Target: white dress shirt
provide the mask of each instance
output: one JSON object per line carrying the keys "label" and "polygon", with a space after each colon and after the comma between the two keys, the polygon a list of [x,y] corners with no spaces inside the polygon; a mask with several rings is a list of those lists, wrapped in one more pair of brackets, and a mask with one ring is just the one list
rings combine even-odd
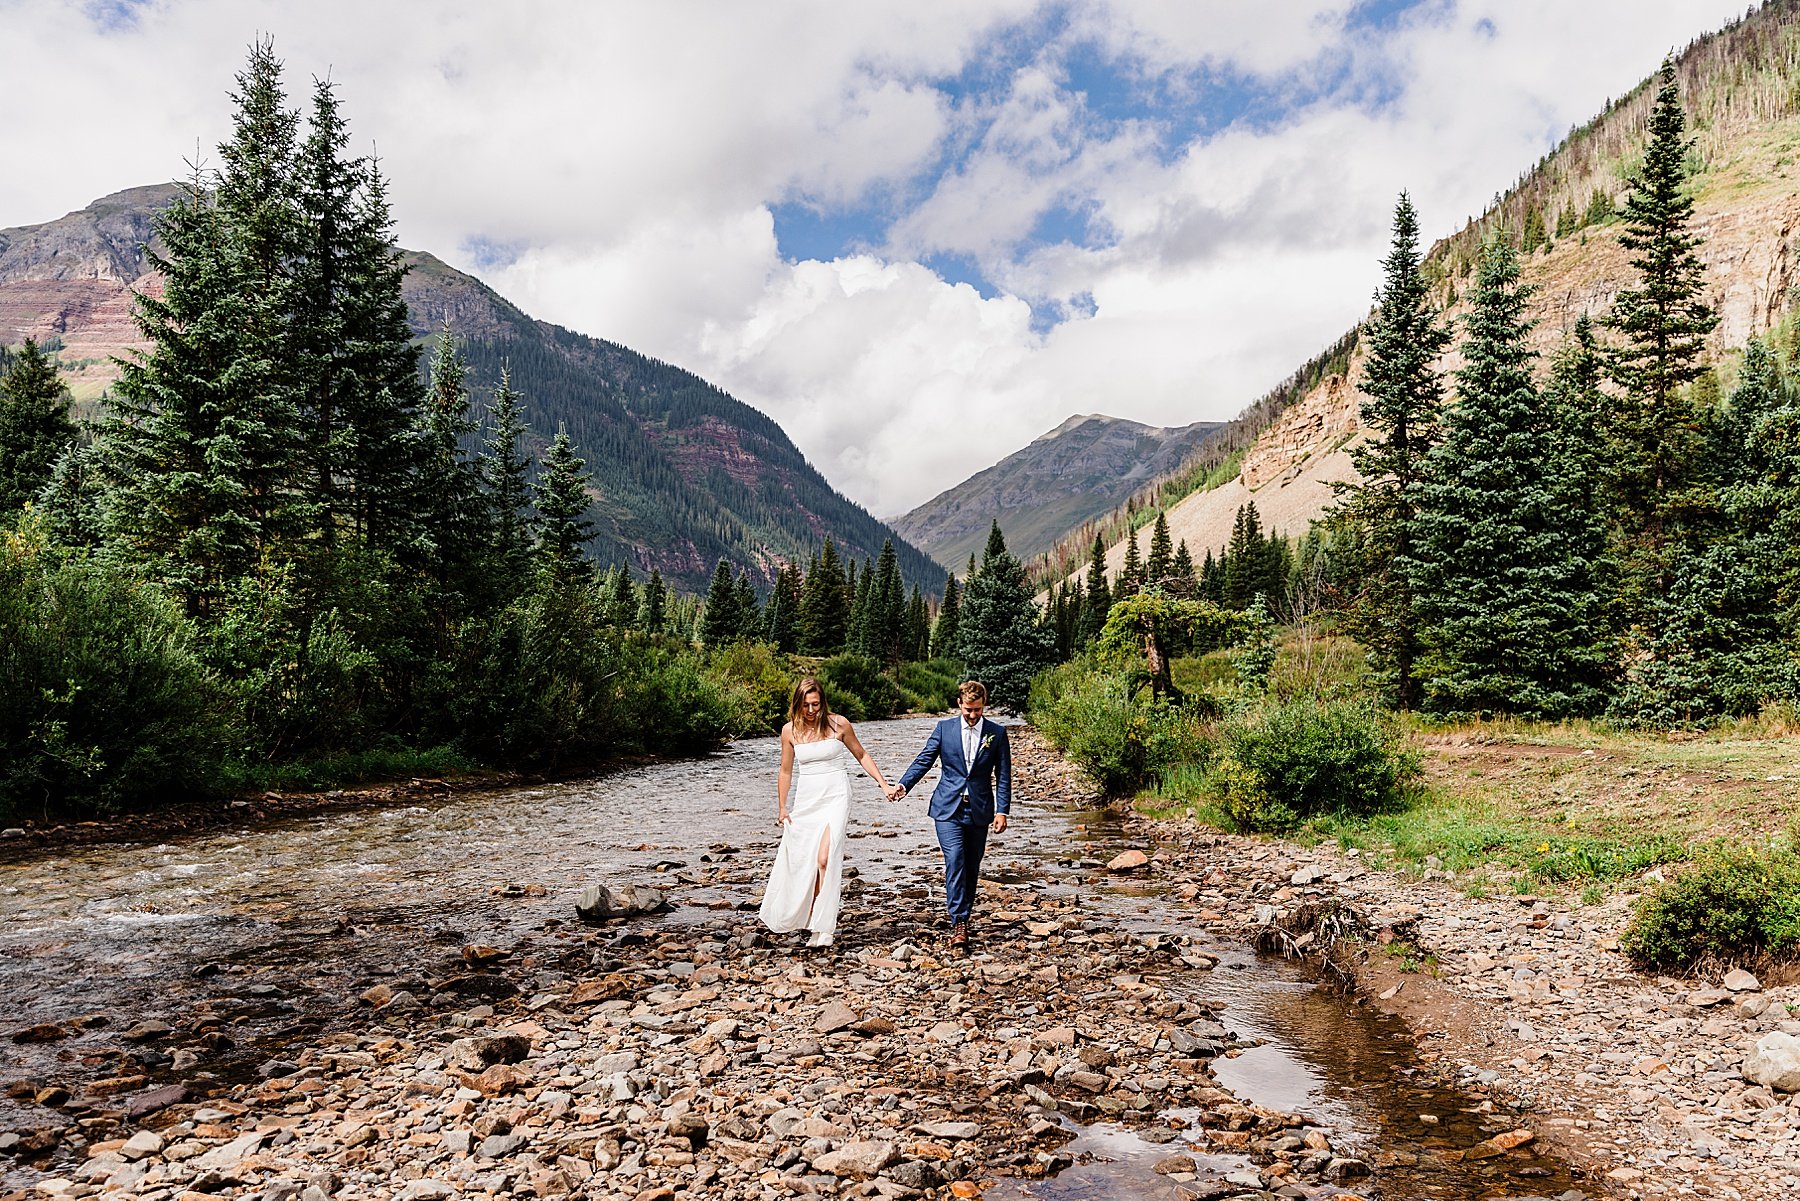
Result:
{"label": "white dress shirt", "polygon": [[972,763],[978,749],[978,738],[982,723],[978,722],[972,725],[965,721],[962,726],[962,742],[964,753],[965,770],[972,770]]}

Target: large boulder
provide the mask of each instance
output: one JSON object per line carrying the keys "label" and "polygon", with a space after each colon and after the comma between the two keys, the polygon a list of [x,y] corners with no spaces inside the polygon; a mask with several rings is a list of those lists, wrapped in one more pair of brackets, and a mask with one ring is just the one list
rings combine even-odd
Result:
{"label": "large boulder", "polygon": [[523,1035],[506,1031],[506,1033],[484,1033],[458,1039],[451,1043],[445,1053],[445,1060],[451,1066],[478,1074],[495,1064],[511,1064],[523,1062],[531,1052],[531,1041]]}
{"label": "large boulder", "polygon": [[661,889],[641,884],[598,884],[585,889],[577,899],[576,908],[581,921],[592,924],[602,923],[610,919],[626,917],[658,911],[670,907]]}
{"label": "large boulder", "polygon": [[1750,1082],[1768,1087],[1776,1091],[1790,1093],[1800,1092],[1800,1037],[1778,1031],[1766,1034],[1758,1040],[1754,1050],[1743,1064],[1742,1074]]}

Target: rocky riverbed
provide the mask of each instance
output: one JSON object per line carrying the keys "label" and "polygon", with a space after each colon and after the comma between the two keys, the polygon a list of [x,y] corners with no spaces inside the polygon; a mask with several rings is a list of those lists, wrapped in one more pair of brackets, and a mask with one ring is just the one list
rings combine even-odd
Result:
{"label": "rocky riverbed", "polygon": [[[681,777],[664,768],[607,784],[661,841],[608,850],[619,834],[589,819],[604,797],[526,792],[371,817],[371,826],[423,864],[403,874],[327,846],[326,826],[299,829],[300,845],[348,866],[323,870],[290,840],[266,850],[249,834],[219,854],[269,866],[224,888],[249,893],[203,943],[147,947],[167,999],[134,984],[131,1010],[91,1008],[103,985],[48,982],[0,1043],[0,1165],[13,1197],[304,1198],[586,1197],[655,1201],[796,1196],[1242,1198],[1596,1197],[1619,1167],[1645,1172],[1622,1190],[1675,1179],[1677,1158],[1646,1168],[1654,1148],[1608,1113],[1561,1114],[1520,1083],[1578,1057],[1496,1042],[1497,1068],[1450,1040],[1432,1040],[1424,1061],[1372,1037],[1301,975],[1265,980],[1244,948],[1263,920],[1337,892],[1372,910],[1432,900],[1413,884],[1275,844],[1216,837],[1179,824],[1107,823],[1083,842],[1055,817],[1086,798],[1079,778],[1027,730],[1016,739],[1021,822],[990,854],[972,954],[946,954],[934,855],[894,808],[853,813],[850,882],[838,946],[818,953],[760,935],[753,911],[773,838],[762,821],[737,818],[737,778],[766,791],[771,748]],[[1256,1082],[1275,1053],[1277,1084],[1296,1075],[1245,998],[1261,982],[1319,1009],[1312,1061],[1321,1074],[1366,1058],[1342,1079],[1387,1107],[1379,1121]],[[164,887],[205,877],[205,844],[39,868],[23,865],[6,888],[24,898],[103,865],[128,887]],[[668,912],[582,924],[575,911],[584,877],[546,886],[521,877],[521,864],[553,874],[604,857],[616,877],[669,903]],[[72,965],[90,944],[42,942],[90,911],[120,918],[117,899],[72,899],[59,907],[31,899],[4,951]],[[223,903],[218,893],[165,890],[143,916],[174,932]],[[1494,938],[1556,938],[1555,920],[1511,901]],[[1652,1091],[1678,1076],[1613,1067],[1603,1038],[1581,1062]],[[1474,904],[1446,891],[1445,911],[1416,924],[1430,939],[1453,912],[1474,939]],[[678,847],[682,780],[712,837]],[[913,725],[864,732],[878,755],[917,745]],[[1750,1196],[1751,1161],[1702,1163]],[[433,903],[397,904],[423,880],[460,890]],[[1593,1174],[1537,1154],[1549,1140],[1586,1157]],[[320,872],[316,893],[274,892],[304,876]],[[273,943],[230,943],[246,921]],[[330,913],[347,888],[362,893],[362,908]],[[1614,1002],[1607,1038],[1636,1020]],[[1427,991],[1412,977],[1388,1001]],[[1460,1074],[1472,1092],[1440,1087]]]}
{"label": "rocky riverbed", "polygon": [[[1373,871],[1357,852],[1222,835],[1187,822],[1127,818],[1124,829],[1147,856],[1142,873],[1185,919],[1174,926],[1285,943],[1302,954],[1317,953],[1325,932],[1312,930],[1322,916],[1336,918],[1349,938],[1331,958],[1364,1002],[1406,1020],[1419,1044],[1421,1061],[1435,1065],[1465,1090],[1523,1115],[1522,1123],[1621,1198],[1695,1197],[1758,1201],[1800,1197],[1800,1045],[1772,1035],[1800,1036],[1800,976],[1791,969],[1763,981],[1743,970],[1682,979],[1639,974],[1617,949],[1636,896],[1624,894],[1586,906],[1574,894],[1468,897],[1448,873]],[[1744,1071],[1761,1041],[1792,1065],[1784,1081],[1778,1063]]]}

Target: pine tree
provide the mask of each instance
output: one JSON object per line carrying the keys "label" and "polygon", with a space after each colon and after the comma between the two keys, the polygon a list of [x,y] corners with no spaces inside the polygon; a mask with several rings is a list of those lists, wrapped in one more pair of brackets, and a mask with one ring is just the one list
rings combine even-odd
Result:
{"label": "pine tree", "polygon": [[415,504],[427,571],[445,595],[481,599],[500,591],[491,584],[487,556],[491,540],[490,512],[482,491],[481,465],[464,450],[478,429],[465,383],[466,369],[447,324],[441,331],[434,348],[429,387],[416,432],[420,469]]}
{"label": "pine tree", "polygon": [[1557,415],[1534,385],[1525,311],[1530,289],[1520,283],[1517,257],[1506,239],[1496,239],[1485,250],[1473,292],[1456,392],[1442,441],[1427,458],[1424,478],[1417,484],[1414,550],[1406,561],[1418,613],[1424,705],[1433,712],[1468,715],[1509,714],[1553,719],[1596,712],[1603,702],[1611,655],[1592,567],[1604,547],[1603,533],[1588,514],[1565,511],[1556,450]]}
{"label": "pine tree", "polygon": [[1143,589],[1145,572],[1139,550],[1137,533],[1134,529],[1126,534],[1126,550],[1120,573],[1113,590],[1113,596],[1115,600],[1131,595],[1135,595]]}
{"label": "pine tree", "polygon": [[756,641],[763,637],[764,617],[758,595],[747,570],[741,568],[734,584],[737,624],[736,639],[742,641]]}
{"label": "pine tree", "polygon": [[1674,562],[1684,544],[1682,518],[1693,465],[1701,460],[1701,418],[1685,388],[1702,373],[1705,337],[1718,325],[1718,318],[1702,298],[1704,266],[1696,252],[1702,240],[1689,232],[1694,202],[1686,187],[1688,143],[1673,59],[1665,59],[1649,126],[1649,142],[1641,168],[1629,181],[1621,243],[1634,254],[1632,265],[1640,274],[1640,286],[1619,292],[1605,324],[1624,339],[1612,354],[1611,373],[1623,393],[1617,415],[1617,487],[1627,603],[1642,621],[1646,606],[1668,590]]}
{"label": "pine tree", "polygon": [[844,649],[849,625],[849,599],[842,567],[832,538],[826,537],[817,566],[809,572],[804,583],[798,623],[800,651],[808,655],[833,655]]}
{"label": "pine tree", "polygon": [[932,635],[930,654],[932,658],[952,658],[956,655],[960,637],[960,588],[954,572],[946,575],[943,598]]}
{"label": "pine tree", "polygon": [[738,595],[729,561],[721,557],[716,567],[705,600],[700,640],[709,649],[722,647],[738,640],[741,623]]}
{"label": "pine tree", "polygon": [[1090,643],[1100,634],[1112,605],[1112,598],[1106,575],[1106,551],[1103,539],[1097,532],[1091,547],[1083,597],[1079,637],[1082,644]]}
{"label": "pine tree", "polygon": [[71,397],[54,364],[43,355],[34,339],[27,338],[20,352],[0,380],[0,521],[35,498],[49,481],[56,464],[73,445],[78,431],[70,416]]}
{"label": "pine tree", "polygon": [[994,704],[1020,709],[1025,704],[1032,677],[1055,661],[1054,637],[1042,626],[1024,565],[1008,551],[996,521],[992,529],[979,571],[969,580],[962,601],[959,623],[959,656],[971,677],[983,681]]}
{"label": "pine tree", "polygon": [[865,653],[891,667],[905,658],[906,620],[906,596],[899,572],[896,553],[891,539],[885,539],[873,572],[873,583],[869,585],[869,598],[866,616]]}
{"label": "pine tree", "polygon": [[206,180],[196,172],[178,199],[155,220],[159,249],[147,250],[147,263],[165,279],[161,295],[135,294],[133,319],[150,349],[145,356],[123,361],[120,381],[105,397],[109,415],[101,428],[108,497],[104,513],[107,553],[129,563],[143,565],[183,600],[191,616],[213,615],[227,587],[264,560],[274,538],[265,507],[270,480],[268,448],[274,433],[258,419],[257,389],[266,375],[266,363],[242,370],[242,331],[250,321],[237,242]]}
{"label": "pine tree", "polygon": [[1221,605],[1225,603],[1224,565],[1221,558],[1215,558],[1212,550],[1208,547],[1199,574],[1199,598]]}
{"label": "pine tree", "polygon": [[873,562],[864,562],[859,569],[852,562],[849,586],[852,595],[850,610],[847,649],[854,653],[878,660],[882,657],[877,643],[877,624],[873,612],[875,572]]}
{"label": "pine tree", "polygon": [[628,629],[635,623],[639,612],[639,598],[631,574],[629,564],[621,563],[609,572],[604,591],[607,623],[620,629]]}
{"label": "pine tree", "polygon": [[523,581],[532,543],[529,505],[531,461],[522,447],[527,428],[520,394],[511,387],[509,368],[503,364],[489,414],[489,432],[481,459],[481,473],[486,495],[491,542],[490,561],[502,578]]}
{"label": "pine tree", "polygon": [[1394,214],[1392,247],[1384,263],[1384,282],[1363,337],[1368,353],[1362,389],[1366,397],[1360,412],[1373,437],[1350,452],[1362,482],[1349,488],[1348,513],[1365,527],[1367,576],[1347,615],[1347,627],[1367,648],[1379,681],[1397,706],[1411,709],[1419,701],[1414,665],[1419,650],[1415,599],[1410,589],[1408,565],[1414,536],[1413,493],[1423,474],[1424,459],[1436,441],[1442,386],[1436,363],[1449,338],[1437,322],[1421,270],[1418,223],[1410,198],[1402,193]]}
{"label": "pine tree", "polygon": [[652,568],[650,576],[644,587],[638,626],[649,635],[661,635],[667,631],[669,623],[668,603],[669,599],[668,589],[657,568]]}
{"label": "pine tree", "polygon": [[765,611],[765,638],[783,653],[794,653],[798,648],[799,614],[802,597],[802,584],[799,570],[794,564],[783,564],[778,571]]}
{"label": "pine tree", "polygon": [[1165,512],[1159,510],[1154,525],[1148,554],[1145,564],[1146,579],[1150,586],[1168,591],[1174,563],[1172,541]]}
{"label": "pine tree", "polygon": [[1197,594],[1199,582],[1194,563],[1184,538],[1178,545],[1172,565],[1172,584],[1170,589],[1175,596],[1186,598],[1191,598]]}
{"label": "pine tree", "polygon": [[1247,609],[1255,597],[1269,591],[1269,556],[1267,542],[1261,530],[1259,513],[1253,500],[1239,507],[1234,519],[1233,531],[1224,556],[1222,574],[1222,596],[1225,607],[1241,610]]}
{"label": "pine tree", "polygon": [[585,470],[585,461],[575,454],[565,427],[559,426],[534,487],[534,505],[541,518],[536,548],[539,561],[555,577],[569,582],[590,580],[594,570],[583,549],[595,536],[595,528],[587,516],[592,501],[585,488],[592,475]]}
{"label": "pine tree", "polygon": [[929,607],[921,588],[915,584],[906,609],[900,657],[901,661],[920,661],[929,657],[930,626]]}

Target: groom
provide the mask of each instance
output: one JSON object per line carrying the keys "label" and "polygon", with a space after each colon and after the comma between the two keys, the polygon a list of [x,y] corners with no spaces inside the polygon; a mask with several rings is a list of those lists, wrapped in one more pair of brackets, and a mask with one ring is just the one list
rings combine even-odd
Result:
{"label": "groom", "polygon": [[888,796],[891,801],[901,799],[923,777],[936,759],[941,762],[940,777],[929,806],[944,857],[946,901],[951,924],[950,947],[965,950],[969,939],[969,922],[988,832],[1001,833],[1006,829],[1011,797],[1010,747],[1004,726],[984,719],[986,688],[973,679],[959,686],[959,715],[939,721],[921,752]]}

